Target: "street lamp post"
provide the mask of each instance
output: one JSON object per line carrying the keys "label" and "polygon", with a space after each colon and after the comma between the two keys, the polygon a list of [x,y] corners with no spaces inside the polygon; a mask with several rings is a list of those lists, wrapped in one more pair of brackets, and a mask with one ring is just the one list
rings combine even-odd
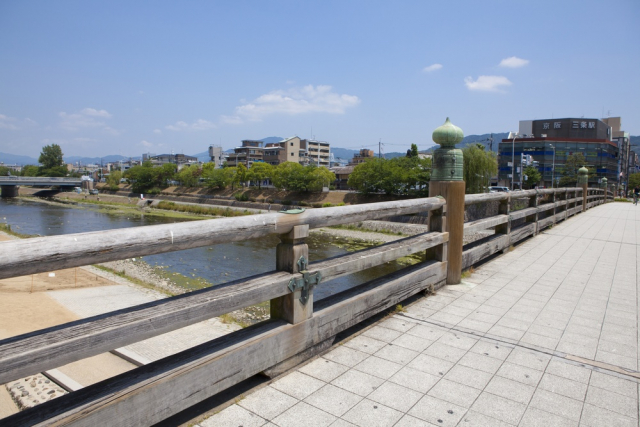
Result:
{"label": "street lamp post", "polygon": [[553,154],[552,173],[552,180],[551,184],[552,188],[554,188],[555,172],[555,146],[551,144],[548,145],[553,148]]}

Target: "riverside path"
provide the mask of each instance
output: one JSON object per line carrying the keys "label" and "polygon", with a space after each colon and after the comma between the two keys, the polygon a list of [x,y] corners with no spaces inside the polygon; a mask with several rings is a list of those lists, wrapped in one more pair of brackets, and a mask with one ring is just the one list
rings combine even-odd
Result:
{"label": "riverside path", "polygon": [[446,286],[433,295],[420,300],[306,363],[199,423],[201,427],[214,426],[363,426],[491,426],[638,426],[639,359],[638,352],[638,278],[640,230],[640,209],[630,203],[608,203],[584,212],[545,231],[477,269],[459,285]]}

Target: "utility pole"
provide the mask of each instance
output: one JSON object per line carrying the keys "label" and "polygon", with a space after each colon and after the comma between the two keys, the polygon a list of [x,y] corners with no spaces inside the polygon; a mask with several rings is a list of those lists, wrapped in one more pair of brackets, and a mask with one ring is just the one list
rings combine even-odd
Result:
{"label": "utility pole", "polygon": [[381,158],[381,139],[379,139],[379,158]]}

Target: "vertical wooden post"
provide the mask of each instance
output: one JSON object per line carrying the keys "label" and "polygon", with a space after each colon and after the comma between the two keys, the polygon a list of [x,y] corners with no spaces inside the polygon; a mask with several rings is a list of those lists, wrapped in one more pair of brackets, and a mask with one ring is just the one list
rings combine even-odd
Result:
{"label": "vertical wooden post", "polygon": [[[446,232],[446,210],[447,204],[440,209],[429,211],[429,232]],[[448,241],[440,245],[430,248],[426,250],[426,260],[436,260],[442,262],[448,260]]]}
{"label": "vertical wooden post", "polygon": [[[510,209],[511,197],[509,193],[506,199],[499,201],[498,214],[510,216]],[[508,221],[495,227],[495,234],[502,234],[508,236],[511,231],[511,220],[509,217]],[[510,244],[506,247],[508,248],[503,249],[503,253],[506,253]]]}
{"label": "vertical wooden post", "polygon": [[583,184],[581,185],[583,190],[582,192],[583,196],[582,212],[584,212],[587,210],[588,190],[588,184]]}
{"label": "vertical wooden post", "polygon": [[533,234],[535,237],[539,232],[539,227],[538,223],[539,219],[539,214],[537,210],[539,204],[538,191],[536,188],[536,194],[529,198],[529,208],[536,208],[536,212],[532,215],[526,217],[525,222],[535,223],[535,228]]}
{"label": "vertical wooden post", "polygon": [[462,255],[464,230],[465,194],[465,181],[431,181],[429,185],[429,197],[441,196],[445,198],[447,203],[444,223],[445,229],[449,234],[449,241],[446,259],[448,263],[447,268],[447,284],[456,284],[460,283],[462,270]]}
{"label": "vertical wooden post", "polygon": [[[302,256],[308,262],[308,245],[304,242],[309,233],[309,225],[302,225],[300,226],[294,226],[291,232],[279,236],[281,241],[277,246],[276,251],[276,269],[279,271],[286,271],[292,273],[299,273],[298,262]],[[313,316],[313,290],[309,289],[309,296],[305,305],[300,300],[302,293],[302,289],[298,289],[291,293],[270,301],[270,312],[271,318],[277,318],[285,320],[290,323],[295,324],[308,319]]]}
{"label": "vertical wooden post", "polygon": [[449,234],[449,243],[447,249],[447,284],[456,284],[460,283],[462,271],[462,252],[464,228],[465,198],[465,183],[463,179],[463,152],[459,149],[455,148],[455,144],[461,142],[464,137],[462,130],[450,122],[448,117],[443,125],[435,129],[432,135],[432,140],[442,146],[433,153],[431,180],[429,186],[429,197],[443,196],[446,200],[446,219],[444,223],[445,229]]}
{"label": "vertical wooden post", "polygon": [[556,193],[558,189],[554,189],[553,193],[551,195],[551,203],[555,204],[552,212],[553,214],[553,223],[555,226],[556,220],[556,213],[557,209],[555,205],[556,201]]}

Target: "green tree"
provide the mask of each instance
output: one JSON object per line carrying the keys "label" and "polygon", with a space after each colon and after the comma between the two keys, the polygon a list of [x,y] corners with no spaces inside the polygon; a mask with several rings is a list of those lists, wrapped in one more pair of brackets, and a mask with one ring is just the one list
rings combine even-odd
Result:
{"label": "green tree", "polygon": [[137,193],[144,193],[161,184],[157,180],[157,174],[151,162],[147,161],[140,165],[134,166],[124,172],[124,177],[130,180],[132,184],[132,190]]}
{"label": "green tree", "polygon": [[52,144],[43,147],[40,155],[38,161],[44,169],[51,169],[57,167],[64,166],[63,155],[62,151],[60,146],[56,144]]}
{"label": "green tree", "polygon": [[201,175],[201,169],[196,166],[190,166],[188,167],[184,167],[181,171],[177,173],[176,178],[182,186],[189,187],[194,187],[198,185],[199,179]]}
{"label": "green tree", "polygon": [[304,167],[296,162],[284,162],[277,166],[273,172],[272,181],[274,185],[278,189],[284,189],[288,191],[304,191],[303,174],[304,176]]}
{"label": "green tree", "polygon": [[224,189],[233,184],[235,179],[236,169],[235,167],[231,167],[215,169],[208,167],[203,169],[203,178],[205,179],[207,187],[214,189]]}
{"label": "green tree", "polygon": [[[565,163],[561,169],[561,175],[559,183],[560,186],[576,186],[577,184],[578,171],[581,167],[586,166],[586,159],[583,153],[574,153],[576,154],[569,155]],[[589,177],[593,177],[594,173],[593,169],[586,167],[589,171]],[[556,166],[556,170],[558,169]]]}
{"label": "green tree", "polygon": [[349,186],[364,194],[378,193],[383,192],[390,195],[403,195],[418,196],[428,193],[428,184],[430,179],[431,159],[420,159],[416,157],[398,157],[389,160],[377,158],[370,159],[363,163],[356,166],[348,181]]}
{"label": "green tree", "polygon": [[318,167],[314,165],[310,165],[304,168],[305,190],[303,191],[312,192],[321,192],[325,186],[328,187],[334,182],[336,178],[334,173],[330,171],[324,166]]}
{"label": "green tree", "polygon": [[32,177],[37,176],[39,170],[38,166],[32,165],[26,165],[22,167],[20,174],[22,176]]}
{"label": "green tree", "polygon": [[418,149],[416,144],[411,144],[411,148],[408,150],[407,151],[407,156],[405,157],[414,158],[418,158]]}
{"label": "green tree", "polygon": [[640,187],[640,173],[629,174],[628,184],[628,188],[629,190],[633,190],[636,186]]}
{"label": "green tree", "polygon": [[155,172],[156,178],[158,185],[168,185],[168,181],[174,180],[176,174],[177,166],[172,163],[166,163],[156,168]]}
{"label": "green tree", "polygon": [[0,176],[6,176],[11,175],[11,171],[8,167],[4,166],[0,166]]}
{"label": "green tree", "polygon": [[241,163],[239,163],[236,167],[236,183],[240,186],[244,186],[247,181],[247,171],[248,171],[245,165]]}
{"label": "green tree", "polygon": [[259,189],[261,188],[261,182],[272,177],[273,171],[273,167],[271,164],[263,162],[254,162],[249,169],[246,176],[248,180],[252,181],[257,182]]}
{"label": "green tree", "polygon": [[122,177],[122,173],[120,171],[116,171],[114,170],[113,172],[112,170],[106,180],[106,183],[108,187],[111,191],[117,191],[119,188],[120,181]]}
{"label": "green tree", "polygon": [[477,144],[473,145],[469,145],[462,149],[463,153],[463,178],[466,184],[466,194],[482,193],[488,188],[491,177],[497,175],[497,160],[494,152],[486,152],[482,144]]}
{"label": "green tree", "polygon": [[529,188],[533,188],[542,180],[542,175],[536,166],[529,166],[524,169],[523,173],[527,176],[527,181],[525,182]]}

